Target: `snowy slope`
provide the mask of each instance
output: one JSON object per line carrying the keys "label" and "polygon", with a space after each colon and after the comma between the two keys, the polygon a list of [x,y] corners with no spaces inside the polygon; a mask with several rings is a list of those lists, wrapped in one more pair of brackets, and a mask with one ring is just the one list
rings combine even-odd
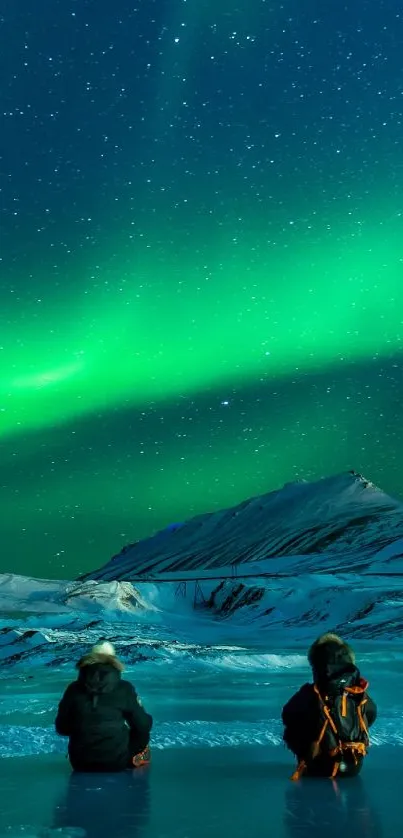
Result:
{"label": "snowy slope", "polygon": [[[0,661],[3,666],[12,664],[47,665],[61,664],[77,657],[100,638],[113,631],[113,624],[117,622],[124,626],[131,625],[136,615],[141,615],[146,610],[151,615],[155,609],[151,602],[144,603],[138,590],[129,583],[114,582],[110,583],[44,580],[8,574],[0,576]],[[7,676],[7,669],[2,669],[2,675]]]}
{"label": "snowy slope", "polygon": [[74,611],[91,613],[109,610],[113,611],[132,612],[145,606],[138,591],[128,582],[116,582],[102,583],[91,580],[85,581],[73,581],[37,579],[13,574],[0,574],[0,612],[6,613],[19,611],[37,613],[53,612],[60,613],[70,613]]}
{"label": "snowy slope", "polygon": [[211,595],[209,607],[220,619],[226,621],[234,619],[237,625],[243,629],[245,639],[251,633],[263,632],[266,638],[277,635],[289,641],[294,638],[307,640],[324,631],[333,630],[349,638],[378,639],[395,639],[403,637],[403,587],[401,578],[363,577],[348,574],[320,575],[314,574],[288,579],[286,584],[277,580],[250,579],[236,583],[226,580],[221,582]]}
{"label": "snowy slope", "polygon": [[169,664],[194,670],[194,666],[224,665],[237,668],[241,652],[255,650],[247,665],[254,667],[253,660],[274,647],[303,648],[320,632],[332,629],[351,639],[399,640],[403,635],[403,587],[401,577],[359,576],[349,573],[335,574],[307,574],[282,578],[241,577],[235,580],[201,582],[201,590],[205,599],[204,608],[193,609],[193,588],[189,585],[186,597],[178,592],[178,583],[142,583],[130,593],[127,587],[122,598],[114,582],[104,586],[99,598],[94,592],[72,595],[73,583],[52,583],[24,578],[12,577],[8,585],[0,577],[0,677],[7,677],[11,666],[20,669],[42,666],[58,668],[68,667],[103,636],[115,643],[121,658],[130,666],[146,663]]}
{"label": "snowy slope", "polygon": [[[292,572],[331,570],[344,566],[357,571],[367,569],[372,558],[382,549],[386,550],[384,564],[390,568],[398,559],[403,567],[403,504],[391,498],[358,474],[351,472],[311,483],[302,482],[287,485],[281,490],[248,500],[230,509],[194,517],[182,525],[167,528],[153,537],[126,547],[107,564],[83,577],[101,580],[135,580],[142,576],[146,577],[191,571],[197,572],[243,564],[260,562],[269,559],[282,559],[282,569],[277,565],[275,572],[290,572],[286,557],[294,557]],[[389,552],[393,541],[397,544],[394,553]]]}
{"label": "snowy slope", "polygon": [[93,575],[98,578],[72,582],[31,579],[10,574],[0,576],[0,662],[5,676],[9,666],[67,666],[101,637],[109,636],[128,665],[149,661],[191,665],[221,660],[225,644],[232,645],[232,663],[246,646],[261,650],[273,642],[294,646],[308,642],[320,631],[334,629],[351,638],[399,639],[403,634],[403,506],[357,475],[350,473],[311,484],[300,483],[244,503],[233,509],[196,518],[130,547]]}
{"label": "snowy slope", "polygon": [[23,669],[41,666],[60,668],[68,667],[100,639],[106,637],[115,644],[123,660],[129,665],[147,661],[173,663],[192,662],[200,657],[209,659],[223,650],[216,627],[207,627],[203,624],[198,629],[191,601],[178,600],[175,595],[177,584],[159,588],[153,584],[143,585],[143,592],[129,583],[72,582],[35,579],[9,574],[0,576],[0,677],[7,678],[11,666]]}

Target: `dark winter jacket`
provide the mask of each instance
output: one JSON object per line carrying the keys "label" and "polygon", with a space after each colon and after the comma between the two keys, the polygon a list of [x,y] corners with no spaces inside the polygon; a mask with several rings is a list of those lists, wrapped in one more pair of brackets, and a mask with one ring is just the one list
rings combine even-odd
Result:
{"label": "dark winter jacket", "polygon": [[[314,689],[314,684],[316,684],[322,697],[329,699],[330,705],[333,698],[342,694],[345,687],[357,686],[362,690],[366,689],[366,684],[355,664],[354,654],[349,646],[334,635],[324,635],[311,649],[308,656],[312,667],[314,683],[305,683],[283,708],[282,719],[284,726],[283,738],[286,745],[297,757],[298,762],[303,761],[308,764],[308,773],[321,776],[329,776],[329,766],[331,774],[332,760],[326,755],[322,754],[312,761],[312,745],[318,740],[323,723],[317,694]],[[372,699],[365,692],[367,700],[363,712],[365,721],[368,728],[376,721],[377,709]],[[362,762],[362,757],[349,773],[358,773]],[[362,693],[349,699],[358,702],[362,699]]]}
{"label": "dark winter jacket", "polygon": [[77,680],[68,686],[59,705],[55,726],[58,734],[69,737],[68,753],[72,767],[78,771],[117,771],[126,769],[130,765],[132,756],[148,746],[152,724],[152,718],[143,708],[131,683],[121,679],[122,665],[118,659],[109,655],[92,653],[82,658],[78,665],[79,672]]}

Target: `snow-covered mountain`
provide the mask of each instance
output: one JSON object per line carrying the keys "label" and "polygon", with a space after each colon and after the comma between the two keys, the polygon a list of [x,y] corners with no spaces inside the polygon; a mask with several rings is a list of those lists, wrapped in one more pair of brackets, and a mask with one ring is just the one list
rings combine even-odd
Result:
{"label": "snow-covered mountain", "polygon": [[222,621],[236,623],[249,633],[264,629],[265,633],[284,632],[284,636],[303,635],[331,627],[353,637],[396,637],[403,633],[403,503],[390,497],[356,472],[349,472],[312,483],[302,482],[286,485],[283,489],[246,501],[231,509],[198,516],[181,525],[169,527],[150,538],[129,546],[104,566],[88,576],[101,580],[133,580],[143,590],[141,579],[153,579],[158,587],[193,581],[194,588],[187,586],[209,613]]}
{"label": "snow-covered mountain", "polygon": [[55,667],[68,665],[103,635],[111,638],[129,666],[144,661],[211,661],[227,643],[241,651],[245,646],[261,648],[274,640],[293,647],[306,644],[316,633],[333,628],[349,638],[397,639],[403,634],[403,504],[392,499],[359,475],[350,473],[320,481],[290,485],[281,490],[246,502],[230,510],[200,516],[129,547],[98,571],[76,582],[30,579],[9,574],[0,576],[0,661],[3,667],[38,664]]}
{"label": "snow-covered mountain", "polygon": [[273,560],[272,572],[281,573],[347,569],[357,571],[367,569],[376,554],[385,570],[390,566],[395,568],[397,558],[403,570],[403,504],[387,495],[359,474],[351,472],[309,483],[303,482],[288,484],[280,490],[247,500],[230,509],[197,516],[182,524],[169,527],[152,537],[128,546],[101,568],[81,577],[102,580],[134,580],[165,575],[204,571],[259,562],[269,559]]}

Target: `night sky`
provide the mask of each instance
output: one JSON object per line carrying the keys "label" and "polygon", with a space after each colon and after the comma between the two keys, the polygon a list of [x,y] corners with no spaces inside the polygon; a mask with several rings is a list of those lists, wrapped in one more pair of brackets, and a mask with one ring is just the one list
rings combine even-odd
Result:
{"label": "night sky", "polygon": [[29,0],[3,0],[0,18],[0,503],[1,571],[66,578],[101,565],[124,545],[193,514],[233,504],[294,479],[314,479],[353,467],[394,495],[403,495],[403,65],[403,13],[398,0],[331,0],[327,3],[310,0],[54,0],[37,4]]}

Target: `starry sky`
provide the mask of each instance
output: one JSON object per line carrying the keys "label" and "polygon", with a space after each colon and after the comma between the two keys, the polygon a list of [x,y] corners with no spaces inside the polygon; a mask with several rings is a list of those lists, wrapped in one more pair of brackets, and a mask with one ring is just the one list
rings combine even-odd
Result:
{"label": "starry sky", "polygon": [[4,0],[0,17],[0,117],[0,503],[1,571],[67,579],[104,563],[125,544],[194,514],[230,505],[294,479],[314,479],[353,467],[394,495],[403,495],[402,364],[403,352],[403,72],[402,68],[403,14],[398,0],[329,0],[123,0],[53,0],[38,7],[29,0]]}

